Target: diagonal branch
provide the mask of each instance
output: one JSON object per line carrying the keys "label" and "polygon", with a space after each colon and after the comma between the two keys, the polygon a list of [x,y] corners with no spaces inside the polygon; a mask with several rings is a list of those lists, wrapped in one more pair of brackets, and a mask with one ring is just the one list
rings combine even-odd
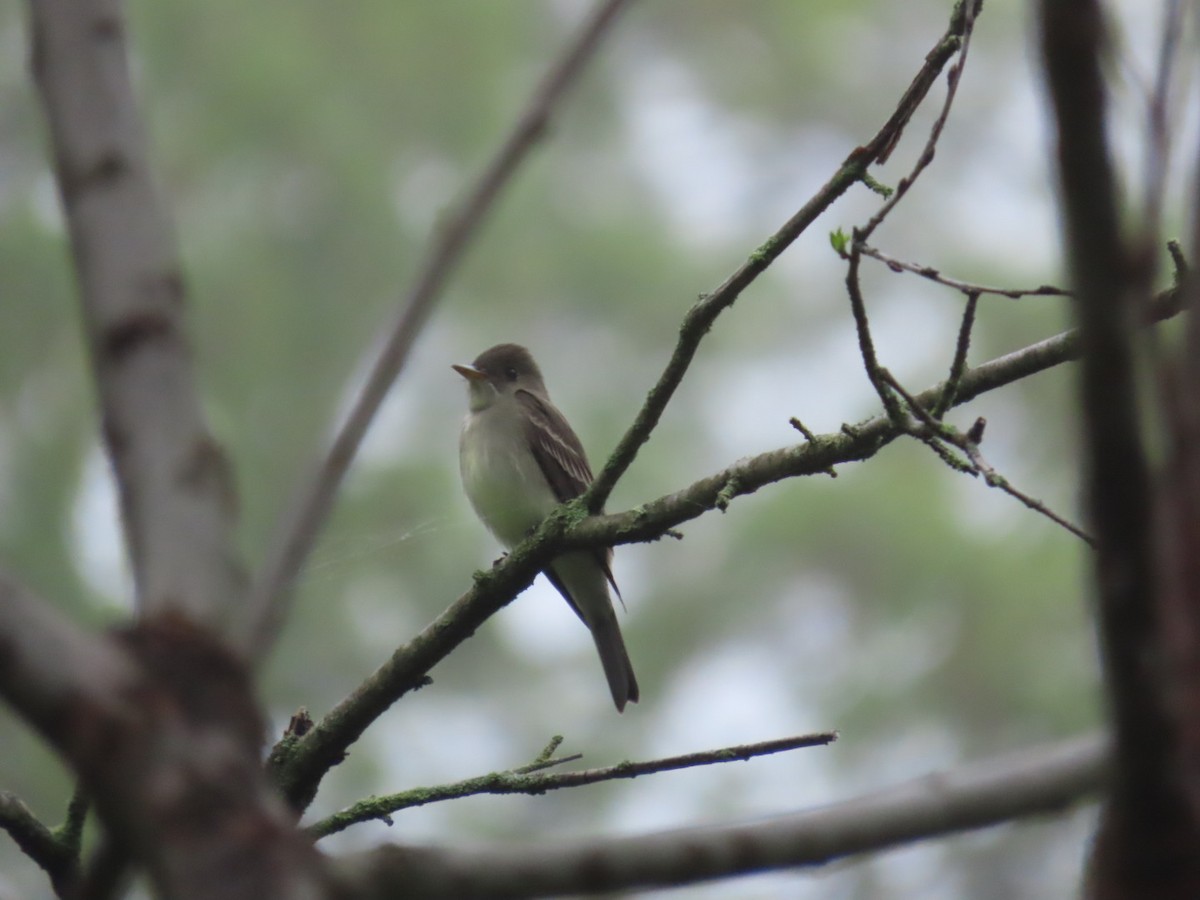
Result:
{"label": "diagonal branch", "polygon": [[335,864],[346,888],[381,900],[404,897],[443,898],[474,896],[515,898],[619,892],[655,886],[675,886],[770,869],[825,865],[851,856],[1049,812],[1057,812],[1097,792],[1105,775],[1106,749],[1103,740],[1093,737],[1068,741],[935,774],[831,806],[740,825],[721,825],[599,840],[543,842],[531,846],[423,847],[392,846],[345,858]]}
{"label": "diagonal branch", "polygon": [[399,315],[351,410],[312,477],[304,483],[277,530],[272,549],[255,582],[250,600],[255,620],[254,644],[260,658],[275,638],[285,615],[294,581],[308,557],[332,507],[338,489],[386,395],[403,368],[412,347],[444,285],[471,244],[504,189],[535,146],[545,137],[550,120],[629,0],[605,0],[596,7],[578,33],[550,69],[502,145],[461,204],[446,215],[422,266],[401,305]]}
{"label": "diagonal branch", "polygon": [[0,829],[7,831],[19,848],[46,872],[58,896],[67,897],[77,876],[79,868],[79,848],[39,821],[26,804],[15,795],[6,791],[0,791]]}
{"label": "diagonal branch", "polygon": [[722,312],[731,307],[742,292],[830,206],[855,183],[864,179],[869,167],[894,145],[913,113],[921,104],[941,71],[961,48],[972,19],[956,8],[947,31],[927,55],[925,61],[888,120],[868,143],[849,154],[835,173],[799,211],[752,253],[747,261],[713,292],[702,297],[687,313],[681,326],[679,340],[666,367],[630,426],[582,499],[583,506],[591,513],[601,510],[616,484],[634,460],[641,446],[646,443],[686,373],[700,343]]}
{"label": "diagonal branch", "polygon": [[838,736],[836,732],[826,732],[638,762],[623,762],[613,766],[574,772],[544,774],[532,772],[528,766],[502,772],[495,772],[447,785],[412,790],[383,797],[372,797],[315,823],[306,830],[316,838],[324,837],[365,821],[381,818],[391,824],[390,815],[401,810],[431,803],[484,794],[516,794],[539,795],[548,791],[576,787],[621,779],[630,779],[649,774],[750,759],[761,756],[832,743]]}

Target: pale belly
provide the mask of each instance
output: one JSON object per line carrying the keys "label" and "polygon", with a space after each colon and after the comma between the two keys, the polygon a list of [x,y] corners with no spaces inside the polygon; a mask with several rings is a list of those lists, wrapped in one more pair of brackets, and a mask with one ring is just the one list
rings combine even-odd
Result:
{"label": "pale belly", "polygon": [[465,491],[478,516],[506,547],[516,546],[557,505],[557,501],[541,473],[536,461],[523,444],[523,436],[488,427],[481,427],[491,409],[467,418],[461,437],[463,451],[460,456],[461,472]]}

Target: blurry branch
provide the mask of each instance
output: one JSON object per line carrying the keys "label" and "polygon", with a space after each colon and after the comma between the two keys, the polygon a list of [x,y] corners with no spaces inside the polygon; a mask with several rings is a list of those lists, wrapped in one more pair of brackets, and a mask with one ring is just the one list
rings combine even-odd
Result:
{"label": "blurry branch", "polygon": [[894,272],[909,272],[970,296],[992,295],[1015,299],[1031,296],[1070,296],[1069,291],[1050,285],[1044,285],[1027,289],[994,287],[970,283],[944,275],[941,271],[931,266],[921,265],[897,259],[872,246],[863,243],[859,248],[862,255],[871,257],[881,262]]}
{"label": "blurry branch", "polygon": [[[1098,545],[1094,569],[1095,611],[1113,741],[1111,781],[1091,855],[1086,896],[1106,900],[1194,897],[1200,889],[1200,812],[1194,790],[1199,776],[1194,736],[1200,724],[1196,671],[1200,575],[1195,562],[1200,503],[1196,469],[1200,464],[1195,381],[1182,382],[1187,398],[1181,406],[1163,409],[1168,464],[1155,478],[1144,442],[1135,323],[1147,296],[1153,258],[1142,239],[1124,237],[1119,184],[1108,145],[1107,96],[1101,61],[1109,47],[1104,11],[1095,0],[1041,0],[1040,11],[1042,63],[1053,107],[1065,242],[1083,351],[1080,375],[1086,508]],[[1182,366],[1194,366],[1196,323],[1192,315]],[[1152,128],[1150,157],[1165,153],[1164,137]],[[1161,374],[1169,369],[1168,356],[1157,360]],[[1150,220],[1142,225],[1154,235],[1160,223]],[[1147,213],[1158,216],[1156,198]]]}
{"label": "blurry branch", "polygon": [[542,769],[577,759],[579,755],[561,759],[540,759],[532,765],[513,770],[492,773],[447,785],[418,789],[363,801],[313,824],[306,830],[316,838],[324,837],[365,821],[381,819],[392,825],[389,814],[416,806],[481,794],[521,794],[538,795],[551,790],[570,788],[668,771],[738,761],[802,748],[827,745],[837,739],[837,732],[825,732],[638,762],[623,762],[613,766],[576,772],[549,774],[535,774]]}
{"label": "blurry branch", "polygon": [[79,868],[79,843],[73,840],[70,832],[64,834],[62,830],[52,830],[38,820],[25,804],[11,792],[0,791],[0,829],[6,830],[23,852],[46,872],[58,897],[67,897],[75,884]]}
{"label": "blurry branch", "polygon": [[968,765],[826,807],[739,825],[723,825],[605,839],[564,842],[542,841],[524,848],[508,844],[469,848],[390,846],[335,861],[335,873],[347,888],[375,898],[537,897],[623,891],[654,886],[680,885],[764,870],[823,865],[851,856],[934,837],[1061,810],[1093,794],[1103,783],[1107,753],[1103,740],[1092,736]]}
{"label": "blurry branch", "polygon": [[170,218],[152,183],[142,124],[132,95],[120,6],[105,0],[30,0],[31,66],[49,128],[58,187],[67,222],[101,412],[103,437],[113,468],[140,611],[146,615],[176,610],[236,641],[241,638],[244,579],[231,539],[236,515],[232,477],[222,449],[209,433],[200,407],[184,318],[185,294]]}
{"label": "blurry branch", "polygon": [[619,479],[633,462],[641,446],[647,442],[688,369],[700,343],[720,314],[808,228],[814,220],[854,184],[868,178],[868,167],[881,159],[894,147],[909,119],[925,98],[941,70],[965,46],[979,0],[960,0],[952,15],[948,29],[927,55],[924,63],[885,124],[868,143],[853,150],[829,180],[794,216],[752,253],[747,261],[713,292],[701,297],[684,317],[678,341],[669,362],[628,429],[580,502],[591,513],[601,510]]}
{"label": "blurry branch", "polygon": [[[301,834],[263,774],[260,759],[262,724],[245,666],[218,639],[181,616],[153,616],[116,635],[91,635],[13,581],[0,574],[0,695],[59,752],[79,776],[117,852],[117,871],[124,871],[127,859],[147,871],[158,895],[185,900],[220,896],[226,900],[259,900],[266,896],[321,896],[327,885],[319,854]],[[67,824],[52,835],[66,849],[77,845],[86,806],[81,793],[70,805]],[[219,889],[213,887],[212,872],[223,873]]]}
{"label": "blurry branch", "polygon": [[294,581],[303,566],[330,511],[338,489],[370,425],[404,365],[413,344],[447,280],[477,234],[504,189],[535,146],[545,137],[550,121],[568,90],[574,85],[619,14],[630,0],[605,0],[599,3],[540,83],[503,144],[461,203],[443,216],[423,264],[401,304],[399,314],[351,410],[312,476],[304,483],[278,527],[271,550],[256,579],[251,594],[251,608],[255,621],[254,646],[260,659],[275,638],[285,616]]}
{"label": "blurry branch", "polygon": [[[866,459],[903,433],[884,415],[831,434],[809,436],[804,444],[779,449],[742,460],[679,491],[624,512],[588,517],[572,525],[574,504],[551,514],[535,533],[489,571],[476,573],[474,585],[413,639],[401,647],[305,735],[278,743],[268,763],[289,801],[301,811],[309,805],[325,773],[343,760],[346,750],[379,715],[404,694],[428,683],[428,672],[470,636],[488,618],[511,601],[561,549],[655,540],[670,529],[764,486],[791,477],[826,473],[836,464]],[[1079,357],[1079,332],[1069,331],[966,371],[954,393],[954,405],[964,404],[983,394]],[[1146,324],[1176,315],[1180,308],[1180,291],[1173,290],[1161,293],[1147,313]],[[946,393],[945,381],[915,396],[916,402],[929,409]]]}
{"label": "blurry branch", "polygon": [[1147,151],[1144,164],[1143,214],[1147,243],[1152,246],[1158,243],[1161,231],[1164,197],[1171,160],[1171,91],[1178,60],[1180,43],[1185,33],[1186,10],[1182,0],[1168,0],[1163,5],[1163,18],[1155,81],[1147,105]]}

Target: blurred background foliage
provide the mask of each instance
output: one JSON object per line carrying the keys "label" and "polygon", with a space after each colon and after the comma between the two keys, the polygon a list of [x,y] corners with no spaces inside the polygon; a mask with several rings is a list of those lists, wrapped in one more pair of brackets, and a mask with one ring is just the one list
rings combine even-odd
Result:
{"label": "blurred background foliage", "polygon": [[[586,631],[542,581],[433,672],[434,683],[391,709],[326,782],[312,814],[335,810],[359,798],[524,764],[556,733],[591,766],[831,728],[842,736],[830,749],[535,797],[483,797],[411,811],[327,841],[332,850],[387,840],[513,839],[623,832],[761,816],[818,805],[926,772],[1095,727],[1100,717],[1080,542],[912,443],[896,443],[867,463],[771,487],[684,527],[686,539],[620,549],[615,569],[629,608],[623,623],[644,696],[621,717],[614,713]],[[670,353],[681,317],[697,294],[716,286],[877,128],[946,25],[950,1],[666,0],[636,5],[502,202],[442,301],[363,450],[309,568],[262,687],[277,733],[300,704],[320,716],[447,604],[499,553],[460,495],[456,451],[464,388],[449,367],[504,339],[528,344],[596,463],[612,448]],[[274,523],[349,399],[443,211],[484,163],[585,8],[580,2],[132,2],[134,64],[160,181],[176,216],[206,410],[237,466],[246,559],[259,561]],[[0,12],[0,563],[79,620],[119,623],[131,607],[105,459],[100,449],[64,234],[35,100],[24,71],[25,19],[13,3]],[[841,201],[721,318],[660,428],[615,493],[609,508],[622,509],[677,489],[741,456],[796,442],[790,415],[821,433],[875,414],[829,232],[865,221],[880,200],[860,186]],[[1025,4],[986,6],[955,111],[933,167],[875,239],[887,251],[973,280],[1013,287],[1062,281],[1045,130]],[[687,890],[677,896],[869,898],[1067,896],[1076,881],[1092,813],[1084,811],[915,847],[816,873],[788,873]],[[951,414],[960,426],[986,415],[988,460],[1029,492],[1077,519],[1071,372],[1031,378]],[[964,298],[870,263],[864,281],[883,363],[916,390],[945,376]],[[71,788],[63,770],[19,722],[0,710],[0,788],[16,790],[46,822],[60,820]],[[984,299],[970,359],[975,364],[1060,330],[1069,322],[1065,301]],[[0,836],[0,897],[45,896],[43,876]],[[892,184],[911,167],[943,92],[940,85],[879,178]]]}

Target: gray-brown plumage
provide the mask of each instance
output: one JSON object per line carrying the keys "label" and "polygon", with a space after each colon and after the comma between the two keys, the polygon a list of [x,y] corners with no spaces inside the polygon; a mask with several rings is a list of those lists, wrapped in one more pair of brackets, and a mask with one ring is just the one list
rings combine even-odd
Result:
{"label": "gray-brown plumage", "polygon": [[[529,534],[557,505],[580,495],[594,479],[582,444],[563,416],[551,403],[540,372],[529,351],[516,344],[500,344],[479,355],[471,366],[453,366],[468,381],[470,410],[463,427],[460,442],[460,464],[465,491],[478,516],[506,547],[513,547]],[[608,588],[617,589],[611,574],[611,549],[573,551],[556,558],[545,571],[549,579],[591,632],[618,711],[639,698],[638,686],[618,624]]]}

